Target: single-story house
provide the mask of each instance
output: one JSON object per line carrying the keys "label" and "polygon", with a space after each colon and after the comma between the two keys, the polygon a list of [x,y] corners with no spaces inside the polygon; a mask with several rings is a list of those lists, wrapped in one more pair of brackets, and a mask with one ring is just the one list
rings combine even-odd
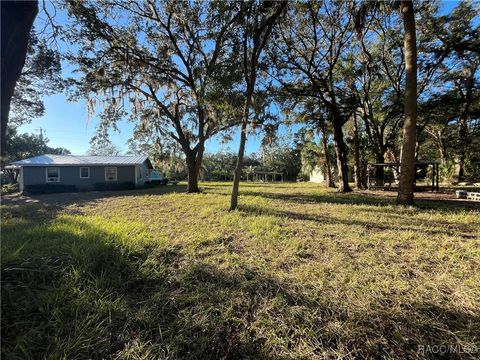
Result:
{"label": "single-story house", "polygon": [[46,154],[14,162],[10,165],[20,168],[20,172],[18,181],[21,192],[40,187],[45,186],[55,191],[55,186],[73,191],[77,190],[82,191],[91,190],[116,189],[126,185],[126,187],[143,187],[146,182],[157,181],[163,181],[163,174],[159,171],[154,169],[148,157],[144,156],[88,156],[66,155],[50,155]]}

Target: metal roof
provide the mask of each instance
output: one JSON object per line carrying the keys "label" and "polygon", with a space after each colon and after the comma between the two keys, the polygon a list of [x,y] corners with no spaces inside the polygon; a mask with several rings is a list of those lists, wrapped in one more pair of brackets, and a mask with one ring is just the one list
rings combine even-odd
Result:
{"label": "metal roof", "polygon": [[68,155],[50,155],[46,154],[10,163],[14,165],[27,166],[64,165],[138,165],[148,160],[148,156],[90,156]]}

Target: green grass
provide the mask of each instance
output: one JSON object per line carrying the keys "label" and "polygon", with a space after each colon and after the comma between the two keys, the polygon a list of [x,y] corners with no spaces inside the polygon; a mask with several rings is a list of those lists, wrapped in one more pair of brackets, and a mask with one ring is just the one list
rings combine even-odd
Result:
{"label": "green grass", "polygon": [[[155,190],[126,192],[122,195],[83,203],[59,206],[40,204],[2,206],[2,358],[7,359],[43,358],[60,359],[107,358],[124,359],[205,359],[272,358],[279,359],[346,358],[435,358],[435,354],[418,353],[418,345],[446,345],[480,349],[480,211],[475,207],[423,201],[418,208],[394,207],[392,198],[372,198],[359,194],[338,194],[314,184],[241,185],[240,210],[228,213],[230,186],[225,183],[204,183],[202,194],[184,194],[180,185],[168,192]],[[477,358],[479,353],[447,354],[459,358]]]}

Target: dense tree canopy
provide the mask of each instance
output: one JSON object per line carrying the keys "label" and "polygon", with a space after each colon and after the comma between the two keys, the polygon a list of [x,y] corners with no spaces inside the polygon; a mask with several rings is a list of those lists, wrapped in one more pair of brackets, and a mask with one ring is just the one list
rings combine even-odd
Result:
{"label": "dense tree canopy", "polygon": [[22,159],[47,154],[66,155],[71,153],[67,148],[58,147],[56,148],[48,146],[49,139],[43,135],[43,133],[38,134],[18,133],[16,129],[12,127],[9,130],[9,135],[7,144],[8,156],[5,160],[6,163]]}
{"label": "dense tree canopy", "polygon": [[327,116],[333,127],[333,136],[336,146],[338,173],[341,180],[339,186],[340,191],[350,191],[348,180],[347,149],[344,140],[344,136],[342,128],[353,112],[352,94],[347,89],[349,84],[343,70],[345,57],[352,40],[353,30],[353,17],[346,2],[303,2],[294,4],[290,7],[287,18],[279,25],[278,34],[279,41],[275,42],[271,52],[272,57],[276,64],[276,78],[288,92],[297,97],[308,97],[317,101],[320,107],[327,112]]}
{"label": "dense tree canopy", "polygon": [[47,44],[46,40],[39,37],[35,30],[31,31],[25,63],[16,85],[14,94],[12,98],[10,118],[10,125],[15,127],[30,122],[35,118],[42,116],[45,112],[45,107],[43,101],[43,97],[54,93],[60,91],[64,88],[64,82],[61,76],[61,68],[60,55],[59,51],[53,49]]}
{"label": "dense tree canopy", "polygon": [[101,139],[94,139],[91,143],[91,145],[87,153],[88,155],[101,156],[117,156],[121,155],[122,152],[120,148],[114,144],[109,141]]}
{"label": "dense tree canopy", "polygon": [[[446,14],[440,2],[338,2],[328,1],[276,2],[260,1],[238,2],[197,2],[112,0],[59,2],[69,12],[62,38],[77,45],[62,55],[77,67],[75,79],[70,79],[72,100],[88,99],[88,112],[99,120],[95,143],[108,142],[109,129],[116,129],[120,120],[134,122],[130,152],[148,154],[158,166],[171,169],[172,174],[189,177],[188,191],[198,192],[198,177],[221,159],[211,156],[203,163],[207,140],[217,137],[232,139],[233,130],[240,128],[240,145],[236,157],[228,155],[229,161],[236,161],[231,203],[232,210],[237,206],[238,182],[245,177],[244,163],[245,147],[249,132],[264,133],[262,149],[276,154],[268,167],[281,168],[277,161],[303,162],[295,168],[305,174],[316,164],[324,169],[328,184],[332,186],[335,179],[340,191],[350,191],[349,181],[355,179],[356,188],[366,187],[366,164],[401,161],[407,185],[405,202],[410,202],[415,173],[413,161],[425,159],[441,161],[444,180],[457,181],[473,179],[479,175],[480,88],[479,81],[479,28],[478,3],[461,2]],[[60,56],[32,32],[26,63],[13,100],[12,124],[27,122],[44,111],[39,96],[60,88]],[[306,130],[302,140],[292,147],[291,153],[275,145],[278,130],[294,123]],[[375,177],[381,182],[383,175],[380,169]],[[223,176],[230,178],[230,170],[223,169]],[[402,173],[395,172],[397,182]]]}

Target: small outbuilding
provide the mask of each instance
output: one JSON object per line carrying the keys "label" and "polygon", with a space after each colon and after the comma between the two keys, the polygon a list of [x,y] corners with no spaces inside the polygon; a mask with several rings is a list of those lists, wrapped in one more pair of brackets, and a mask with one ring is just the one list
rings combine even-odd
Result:
{"label": "small outbuilding", "polygon": [[309,177],[309,181],[315,183],[323,183],[325,180],[324,170],[319,167],[320,166],[315,166],[312,170]]}
{"label": "small outbuilding", "polygon": [[[368,189],[396,190],[399,186],[399,178],[401,163],[399,162],[392,162],[390,163],[383,163],[369,164],[368,167],[367,172],[368,180],[367,178]],[[424,190],[439,191],[439,164],[435,161],[417,161],[415,164],[415,170],[416,174],[415,179],[415,190]],[[423,182],[423,185],[419,185],[418,181]]]}
{"label": "small outbuilding", "polygon": [[261,182],[267,183],[268,182],[283,182],[284,178],[283,173],[279,172],[267,171],[253,171],[249,177],[249,173],[246,174],[246,181]]}
{"label": "small outbuilding", "polygon": [[88,156],[66,155],[50,155],[46,154],[14,162],[10,165],[20,168],[18,180],[21,192],[52,192],[71,191],[104,190],[141,187],[150,182],[163,181],[163,174],[158,170],[154,169],[148,157],[144,156]]}

